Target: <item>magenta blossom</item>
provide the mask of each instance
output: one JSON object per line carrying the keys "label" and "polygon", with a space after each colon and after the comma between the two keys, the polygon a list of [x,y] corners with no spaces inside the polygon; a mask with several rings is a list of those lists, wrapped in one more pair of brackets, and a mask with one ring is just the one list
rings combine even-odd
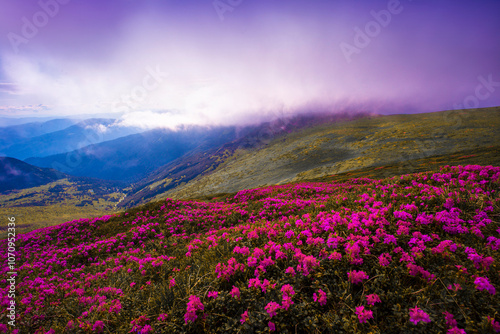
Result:
{"label": "magenta blossom", "polygon": [[103,322],[99,320],[95,322],[92,329],[94,331],[92,332],[101,333],[103,331],[104,327],[104,322]]}
{"label": "magenta blossom", "polygon": [[456,327],[457,325],[457,323],[455,319],[454,318],[453,314],[450,313],[445,311],[445,312],[442,313],[445,315],[446,326],[449,328]]}
{"label": "magenta blossom", "polygon": [[498,322],[493,318],[489,316],[487,316],[488,322],[492,327],[493,330],[498,333],[499,331],[500,333],[500,323]]}
{"label": "magenta blossom", "polygon": [[249,317],[248,314],[248,310],[244,312],[241,316],[240,322],[243,324],[244,323],[247,321],[248,321]]}
{"label": "magenta blossom", "polygon": [[422,310],[417,307],[410,309],[410,321],[415,325],[417,325],[420,321],[428,323],[431,322],[429,315]]}
{"label": "magenta blossom", "polygon": [[378,295],[376,294],[371,294],[366,296],[367,302],[368,304],[373,306],[376,303],[381,303],[381,301]]}
{"label": "magenta blossom", "polygon": [[271,318],[276,315],[276,309],[277,311],[280,307],[281,308],[279,304],[275,302],[269,302],[265,307],[265,309]]}
{"label": "magenta blossom", "polygon": [[282,286],[281,291],[284,294],[282,295],[286,295],[291,296],[295,294],[295,292],[292,285],[287,284]]}
{"label": "magenta blossom", "polygon": [[488,291],[491,295],[495,295],[496,294],[496,290],[494,286],[489,282],[488,278],[484,277],[477,277],[474,282],[476,286],[476,289],[480,290],[484,290]]}
{"label": "magenta blossom", "polygon": [[293,275],[291,276],[295,276],[296,272],[295,274],[295,271],[293,267],[289,267],[284,271],[287,273]]}
{"label": "magenta blossom", "polygon": [[230,295],[234,298],[239,299],[240,297],[240,291],[237,287],[233,286],[232,291],[231,289]]}
{"label": "magenta blossom", "polygon": [[193,322],[195,321],[197,317],[196,312],[199,310],[204,310],[204,305],[203,305],[198,297],[194,295],[190,295],[192,296],[189,296],[189,301],[187,304],[187,311],[185,315],[185,321],[186,325],[189,322]]}
{"label": "magenta blossom", "polygon": [[322,289],[318,290],[318,294],[314,293],[313,295],[313,299],[316,303],[316,301],[322,306],[326,305],[327,301],[326,293],[322,290],[320,290]]}
{"label": "magenta blossom", "polygon": [[270,331],[274,331],[276,330],[275,325],[273,322],[268,322],[268,324]]}
{"label": "magenta blossom", "polygon": [[373,318],[373,312],[370,310],[365,310],[364,306],[359,306],[357,307],[356,308],[356,312],[355,312],[358,317],[360,323],[366,323],[368,320]]}
{"label": "magenta blossom", "polygon": [[349,280],[352,284],[356,284],[361,283],[364,279],[368,279],[370,277],[365,273],[366,272],[353,270],[353,271],[348,272],[348,276]]}

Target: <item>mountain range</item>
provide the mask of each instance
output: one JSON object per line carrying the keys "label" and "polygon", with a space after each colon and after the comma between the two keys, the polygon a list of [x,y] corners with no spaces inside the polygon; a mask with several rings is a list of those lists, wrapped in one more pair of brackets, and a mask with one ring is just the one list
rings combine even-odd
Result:
{"label": "mountain range", "polygon": [[140,129],[133,127],[126,127],[118,125],[114,119],[93,119],[95,118],[76,122],[72,120],[60,119],[53,120],[46,122],[37,122],[0,128],[0,155],[12,157],[22,160],[34,157],[44,157],[68,152],[82,148],[91,145],[111,140],[140,132]]}

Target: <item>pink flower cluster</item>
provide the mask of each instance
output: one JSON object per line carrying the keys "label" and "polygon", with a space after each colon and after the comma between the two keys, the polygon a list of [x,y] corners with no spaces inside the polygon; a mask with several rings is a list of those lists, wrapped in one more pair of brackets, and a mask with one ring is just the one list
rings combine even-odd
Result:
{"label": "pink flower cluster", "polygon": [[359,271],[353,270],[349,272],[348,273],[348,277],[349,281],[353,284],[358,284],[363,282],[363,280],[365,280],[369,278],[369,276],[363,271]]}
{"label": "pink flower cluster", "polygon": [[327,301],[327,296],[325,292],[323,290],[319,289],[317,295],[315,292],[313,295],[313,299],[314,301],[319,303],[322,306],[326,305]]}
{"label": "pink flower cluster", "polygon": [[358,317],[360,323],[366,323],[368,320],[373,318],[373,311],[369,310],[365,310],[365,307],[363,306],[357,306],[355,312]]}
{"label": "pink flower cluster", "polygon": [[189,296],[189,301],[187,304],[187,312],[186,312],[184,317],[186,325],[189,322],[193,322],[197,319],[197,315],[196,312],[199,311],[203,311],[204,309],[204,305],[203,305],[198,297],[194,295],[190,295],[192,296]]}
{"label": "pink flower cluster", "polygon": [[421,309],[417,307],[413,308],[410,308],[409,315],[410,313],[410,321],[415,325],[416,325],[420,322],[424,322],[427,323],[431,322],[431,320],[428,314]]}
{"label": "pink flower cluster", "polygon": [[496,294],[496,290],[494,286],[490,283],[487,277],[477,277],[474,282],[475,286],[476,284],[476,289],[481,290],[485,290],[492,295],[494,295]]}

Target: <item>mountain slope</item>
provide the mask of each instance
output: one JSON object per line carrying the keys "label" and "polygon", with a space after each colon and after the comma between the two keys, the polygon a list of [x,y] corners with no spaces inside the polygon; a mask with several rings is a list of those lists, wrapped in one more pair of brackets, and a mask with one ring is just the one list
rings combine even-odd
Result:
{"label": "mountain slope", "polygon": [[40,186],[66,177],[64,174],[58,171],[51,169],[36,167],[14,158],[4,157],[0,157],[0,192],[3,192],[15,189],[23,189]]}
{"label": "mountain slope", "polygon": [[[196,178],[207,176],[240,151],[259,150],[274,139],[324,123],[333,123],[349,119],[360,119],[369,115],[363,113],[345,113],[332,114],[311,114],[307,116],[298,116],[291,118],[284,118],[256,125],[249,125],[236,129],[236,139],[217,145],[205,145],[205,149],[197,149],[190,151],[181,157],[159,168],[132,186],[132,189],[120,204],[121,207],[130,207],[154,199],[168,191],[181,187]],[[207,151],[206,147],[212,147]]]}
{"label": "mountain slope", "polygon": [[[179,160],[161,168],[148,178],[135,185],[133,190],[120,204],[124,206],[142,203],[150,199],[203,197],[209,194],[230,193],[244,189],[316,178],[362,168],[381,166],[434,156],[476,149],[498,144],[500,140],[500,107],[477,110],[461,111],[450,111],[422,114],[367,117],[351,120],[329,122],[283,133],[263,142],[264,145],[246,148],[237,141],[226,145],[207,159],[220,162],[212,165],[205,163],[203,171],[193,177],[192,172],[192,160]],[[248,139],[244,137],[239,142]],[[198,165],[203,160],[198,159]]]}
{"label": "mountain slope", "polygon": [[[77,176],[93,177],[108,180],[137,181],[158,168],[174,160],[195,149],[205,151],[215,147],[219,147],[225,143],[235,138],[237,130],[233,127],[208,129],[200,127],[189,127],[177,131],[167,130],[152,130],[93,145],[74,151],[69,154],[62,154],[41,158],[30,158],[25,161],[43,167],[54,167],[61,171]],[[72,157],[77,161],[68,164],[67,157]]]}
{"label": "mountain slope", "polygon": [[3,127],[0,127],[0,154],[9,156],[8,152],[4,152],[5,149],[20,142],[34,137],[41,136],[48,133],[62,130],[73,125],[77,121],[70,119],[55,119],[44,122],[32,122],[24,124],[15,125]]}

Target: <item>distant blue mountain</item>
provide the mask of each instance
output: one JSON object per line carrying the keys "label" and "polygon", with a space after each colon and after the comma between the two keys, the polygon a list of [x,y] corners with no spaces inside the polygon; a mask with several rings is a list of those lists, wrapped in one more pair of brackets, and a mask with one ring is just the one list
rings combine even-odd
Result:
{"label": "distant blue mountain", "polygon": [[62,130],[76,123],[77,121],[70,119],[55,119],[50,121],[40,122],[31,122],[23,124],[13,125],[4,127],[0,127],[0,149],[2,149],[18,142],[26,139],[43,135],[52,132]]}
{"label": "distant blue mountain", "polygon": [[42,185],[67,177],[66,175],[53,169],[43,168],[30,165],[17,159],[6,157],[0,157],[0,193],[3,192],[15,189],[22,189],[34,187]]}
{"label": "distant blue mountain", "polygon": [[96,118],[79,122],[76,124],[70,120],[55,120],[39,124],[35,123],[31,123],[22,125],[0,128],[0,134],[2,139],[0,142],[0,156],[7,156],[16,158],[22,160],[32,157],[43,157],[73,151],[94,144],[115,139],[140,132],[139,128],[117,126],[114,119],[100,119]]}
{"label": "distant blue mountain", "polygon": [[28,163],[41,167],[53,168],[70,175],[131,182],[137,181],[164,165],[178,158],[195,149],[202,150],[207,150],[220,147],[222,145],[235,139],[237,135],[235,127],[219,127],[215,128],[197,127],[188,127],[177,131],[161,129],[152,130],[89,146],[67,153],[38,158],[31,158],[24,160]]}

